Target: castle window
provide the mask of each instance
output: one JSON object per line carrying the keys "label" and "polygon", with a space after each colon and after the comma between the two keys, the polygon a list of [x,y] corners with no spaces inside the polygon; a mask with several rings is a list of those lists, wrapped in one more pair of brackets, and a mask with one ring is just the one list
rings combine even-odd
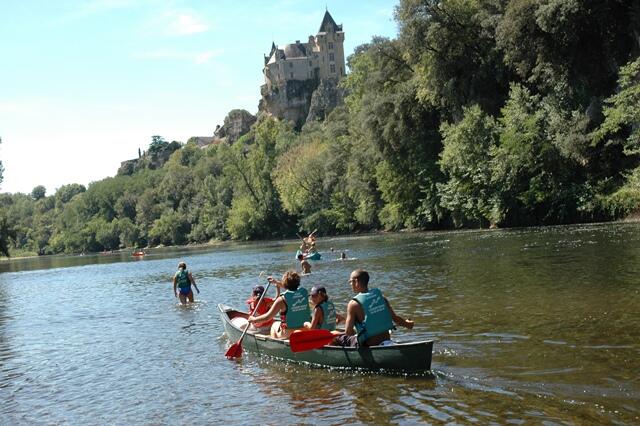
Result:
{"label": "castle window", "polygon": [[311,59],[309,62],[309,66],[312,67],[312,62]]}
{"label": "castle window", "polygon": [[291,79],[295,78],[294,77],[294,73],[292,72],[289,74],[291,75]]}
{"label": "castle window", "polygon": [[290,69],[291,68],[293,68],[293,64],[291,61],[289,64]]}
{"label": "castle window", "polygon": [[332,52],[330,53],[329,54],[329,60],[331,61],[335,61],[334,53]]}
{"label": "castle window", "polygon": [[328,44],[328,48],[331,50],[335,49],[334,48],[334,44],[333,42],[329,42]]}
{"label": "castle window", "polygon": [[332,65],[331,63],[330,68],[331,73],[335,73],[336,71],[335,65],[333,63]]}

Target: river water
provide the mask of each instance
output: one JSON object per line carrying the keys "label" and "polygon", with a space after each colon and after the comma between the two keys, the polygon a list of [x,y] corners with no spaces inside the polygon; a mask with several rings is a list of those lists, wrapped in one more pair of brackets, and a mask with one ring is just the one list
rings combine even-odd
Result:
{"label": "river water", "polygon": [[[343,308],[351,294],[347,282],[350,271],[361,266],[370,272],[373,286],[381,288],[399,314],[416,320],[414,331],[397,330],[395,339],[435,339],[432,373],[413,376],[395,376],[316,368],[260,358],[245,351],[240,361],[229,361],[223,356],[229,345],[216,309],[219,302],[242,308],[253,286],[263,282],[259,272],[276,275],[298,266],[293,259],[297,243],[292,241],[246,244],[223,244],[216,247],[154,250],[141,261],[124,254],[26,259],[0,263],[0,424],[412,424],[420,423],[535,424],[639,424],[640,416],[640,224],[609,224],[507,230],[390,234],[320,239],[318,244],[324,256],[302,280],[307,288],[322,282],[338,307]],[[201,290],[196,303],[187,307],[177,305],[170,281],[179,260],[186,261]],[[349,260],[336,260],[344,250]]]}

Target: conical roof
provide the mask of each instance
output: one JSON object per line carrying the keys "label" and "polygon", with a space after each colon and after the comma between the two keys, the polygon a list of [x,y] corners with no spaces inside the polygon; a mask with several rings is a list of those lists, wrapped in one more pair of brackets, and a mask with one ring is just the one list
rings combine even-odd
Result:
{"label": "conical roof", "polygon": [[327,9],[323,18],[322,22],[320,26],[319,32],[335,32],[342,31],[342,26],[337,25],[336,23],[330,14]]}

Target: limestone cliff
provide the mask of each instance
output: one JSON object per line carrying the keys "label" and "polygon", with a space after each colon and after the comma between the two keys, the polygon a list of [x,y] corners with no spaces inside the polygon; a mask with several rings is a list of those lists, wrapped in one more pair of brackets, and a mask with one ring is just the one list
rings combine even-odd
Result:
{"label": "limestone cliff", "polygon": [[292,121],[297,129],[300,129],[306,121],[314,91],[318,88],[320,82],[316,79],[310,79],[306,80],[291,80],[287,81],[281,86],[273,86],[270,91],[266,85],[261,86],[261,92],[262,98],[259,104],[259,111],[265,112],[281,119]]}
{"label": "limestone cliff", "polygon": [[328,80],[322,79],[317,89],[313,93],[310,103],[308,114],[306,118],[306,122],[315,121],[323,121],[335,107],[343,104],[343,90],[338,87],[338,80]]}
{"label": "limestone cliff", "polygon": [[243,135],[249,132],[250,128],[256,122],[257,117],[245,110],[241,109],[234,109],[228,113],[224,120],[224,123],[222,127],[217,127],[214,133],[214,137],[220,140],[224,140],[231,145]]}

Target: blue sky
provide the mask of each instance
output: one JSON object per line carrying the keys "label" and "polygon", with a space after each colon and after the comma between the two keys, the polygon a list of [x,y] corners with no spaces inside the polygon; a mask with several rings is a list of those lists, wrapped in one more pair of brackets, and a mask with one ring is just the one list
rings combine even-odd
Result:
{"label": "blue sky", "polygon": [[45,185],[49,196],[62,185],[72,183],[87,184],[116,174],[121,161],[137,157],[138,148],[146,149],[153,135],[184,142],[191,136],[211,135],[230,109],[242,108],[256,114],[262,77],[263,55],[269,52],[272,40],[279,45],[306,39],[317,32],[326,8],[345,31],[345,54],[350,55],[356,46],[370,41],[374,34],[394,38],[398,32],[392,13],[397,1],[373,0],[299,0],[295,1],[219,0],[214,1],[104,0],[72,1],[0,0],[0,56],[2,63],[0,70],[0,157],[5,170],[0,192],[30,192],[36,185]]}

